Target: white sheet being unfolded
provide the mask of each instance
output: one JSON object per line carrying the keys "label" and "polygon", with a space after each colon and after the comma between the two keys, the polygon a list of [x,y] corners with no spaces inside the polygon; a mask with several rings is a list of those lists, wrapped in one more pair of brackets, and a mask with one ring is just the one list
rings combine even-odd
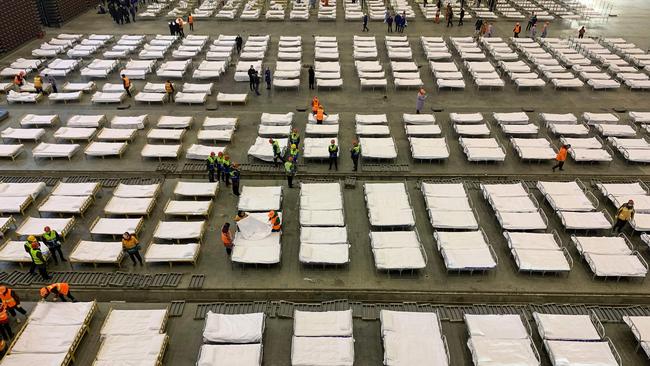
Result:
{"label": "white sheet being unfolded", "polygon": [[238,344],[253,343],[261,343],[265,327],[265,313],[235,314],[221,314],[210,311],[206,315],[206,320],[203,332],[203,340],[207,343],[234,343]]}
{"label": "white sheet being unfolded", "polygon": [[234,344],[214,345],[206,344],[201,346],[199,358],[197,362],[197,366],[212,366],[216,365],[223,366],[262,366],[262,344]]}
{"label": "white sheet being unfolded", "polygon": [[301,337],[352,337],[353,331],[352,310],[316,312],[304,311],[295,310],[294,315],[294,336]]}

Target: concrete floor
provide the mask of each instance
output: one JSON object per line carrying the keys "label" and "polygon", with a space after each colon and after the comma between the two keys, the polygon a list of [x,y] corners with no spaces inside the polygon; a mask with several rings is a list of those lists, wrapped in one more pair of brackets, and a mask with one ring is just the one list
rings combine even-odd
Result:
{"label": "concrete floor", "polygon": [[[172,341],[165,359],[167,365],[193,365],[197,358],[203,323],[192,318],[197,301],[276,299],[312,301],[341,298],[380,301],[425,301],[441,303],[533,302],[633,304],[647,303],[650,293],[646,284],[638,281],[610,281],[594,280],[589,269],[569,242],[569,234],[561,230],[559,221],[538,191],[532,190],[576,263],[568,276],[533,276],[518,273],[490,207],[471,184],[470,193],[476,213],[500,261],[495,271],[471,276],[447,273],[432,236],[432,230],[418,186],[418,181],[458,178],[480,183],[499,179],[566,180],[581,178],[600,201],[600,209],[615,210],[590,184],[594,179],[648,179],[648,166],[627,164],[617,152],[611,164],[589,165],[567,164],[566,173],[550,176],[550,163],[535,164],[521,163],[506,138],[489,115],[493,112],[532,110],[530,118],[541,126],[540,133],[557,145],[559,141],[538,122],[538,112],[613,112],[613,108],[643,111],[650,110],[647,94],[622,89],[610,92],[576,91],[554,91],[550,86],[538,91],[517,92],[508,80],[503,91],[477,91],[469,87],[463,92],[436,92],[418,36],[467,36],[473,32],[473,23],[451,29],[425,21],[418,9],[407,30],[416,62],[422,66],[421,76],[429,93],[426,108],[433,109],[450,147],[450,159],[444,163],[423,164],[412,162],[400,114],[413,112],[416,91],[395,91],[390,81],[388,91],[359,91],[352,56],[352,34],[360,34],[360,23],[345,21],[340,3],[336,22],[318,22],[314,13],[308,22],[257,22],[197,20],[195,34],[271,34],[271,43],[265,61],[272,69],[276,61],[278,39],[282,34],[303,36],[303,65],[313,63],[314,47],[312,35],[334,35],[338,37],[344,90],[317,92],[329,113],[341,113],[340,150],[347,151],[354,136],[354,113],[386,113],[398,148],[397,164],[406,164],[409,170],[397,173],[363,170],[357,174],[357,189],[344,190],[345,215],[351,242],[349,265],[338,269],[306,268],[299,263],[298,189],[285,189],[283,201],[284,224],[282,265],[271,268],[232,268],[214,231],[235,214],[237,199],[224,188],[217,196],[196,268],[180,265],[171,270],[186,274],[177,290],[76,289],[81,299],[128,300],[134,304],[120,305],[137,308],[159,307],[178,299],[189,300],[182,318],[171,318],[168,329]],[[150,114],[150,126],[138,134],[122,159],[84,159],[81,152],[69,161],[34,161],[31,155],[32,143],[26,143],[26,151],[14,162],[0,161],[0,175],[50,176],[63,177],[81,175],[100,178],[141,176],[164,179],[163,191],[141,236],[142,243],[149,243],[157,222],[163,218],[163,208],[179,178],[192,179],[189,175],[157,172],[158,162],[139,159],[148,131],[161,115],[194,116],[196,122],[183,138],[183,150],[197,141],[196,135],[204,116],[237,116],[241,121],[228,150],[234,161],[248,162],[247,151],[257,135],[257,126],[261,112],[282,113],[306,108],[313,94],[304,87],[299,91],[262,91],[261,97],[252,96],[246,106],[220,106],[214,111],[216,92],[247,92],[248,84],[233,82],[233,66],[216,84],[215,91],[206,106],[148,105],[133,102],[128,110],[117,110],[114,106],[92,105],[88,94],[77,104],[8,105],[0,95],[0,108],[7,108],[12,116],[0,128],[16,127],[24,113],[58,114],[63,122],[74,114],[134,115]],[[375,271],[368,238],[369,224],[360,184],[367,181],[404,181],[407,185],[416,218],[416,225],[429,259],[426,269],[414,275],[395,276]],[[507,157],[505,163],[489,165],[467,163],[448,119],[449,112],[483,112],[496,138],[506,147]],[[650,47],[646,26],[650,3],[626,0],[616,1],[615,15],[606,22],[587,24],[588,36],[623,37],[643,48]],[[168,32],[164,19],[119,26],[90,11],[58,29],[47,29],[46,40],[60,33],[154,34]],[[289,365],[292,320],[270,318],[264,341],[264,365]],[[378,322],[355,319],[357,365],[381,365],[382,353]],[[634,352],[634,340],[624,324],[606,324],[606,332],[621,352],[625,366],[648,363],[643,354]],[[103,216],[103,208],[113,192],[104,188],[94,205],[78,223],[63,247],[67,255],[79,239],[89,239],[88,226],[98,216]],[[453,365],[471,365],[463,323],[442,322],[449,343]],[[90,365],[97,349],[98,330],[111,304],[103,303],[78,354],[78,365]],[[301,167],[299,179],[328,177],[336,181],[349,175],[352,164],[345,153],[338,173],[327,172],[324,163],[309,163]],[[242,185],[285,185],[280,172],[267,174],[244,171]],[[557,21],[551,24],[550,37],[574,35],[582,23]],[[10,54],[0,56],[0,68],[19,57],[27,57],[42,41],[36,40]],[[371,35],[377,35],[381,63],[389,62],[381,37],[386,34],[382,22],[370,22]],[[143,268],[126,265],[126,271],[141,273],[169,272],[168,266],[154,265]],[[495,23],[495,36],[509,37],[513,22],[499,19]],[[206,274],[203,290],[188,290],[189,274]],[[305,112],[297,112],[293,125],[302,130],[307,122]],[[634,234],[631,240],[646,259],[650,260],[647,249]],[[74,268],[89,271],[116,271],[112,266]],[[24,215],[37,216],[36,208],[45,194]],[[45,141],[53,142],[53,129],[48,129]],[[112,73],[108,82],[120,82],[117,73]],[[34,288],[20,290],[30,299]],[[15,270],[15,266],[2,264],[0,270]],[[82,80],[77,71],[67,81]],[[62,271],[71,269],[64,264],[51,269]],[[183,155],[176,163],[181,169],[186,160]],[[147,81],[162,82],[154,73]],[[135,80],[135,87],[141,89],[145,82]],[[542,365],[548,365],[548,358],[542,353]],[[306,70],[300,79],[306,85]],[[538,337],[535,345],[542,350]],[[649,137],[644,131],[637,136]]]}

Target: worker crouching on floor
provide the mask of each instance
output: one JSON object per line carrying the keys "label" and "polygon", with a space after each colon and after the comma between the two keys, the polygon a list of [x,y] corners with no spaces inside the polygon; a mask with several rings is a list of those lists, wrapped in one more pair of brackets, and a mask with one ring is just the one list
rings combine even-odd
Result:
{"label": "worker crouching on floor", "polygon": [[268,216],[269,220],[268,221],[272,228],[272,232],[280,232],[282,229],[281,224],[281,220],[277,212],[273,210],[269,211]]}
{"label": "worker crouching on floor", "polygon": [[49,295],[51,293],[56,297],[58,297],[62,302],[66,302],[66,297],[73,302],[78,302],[71,293],[70,288],[68,283],[63,282],[59,283],[54,283],[44,287],[40,289],[40,296],[44,301]]}

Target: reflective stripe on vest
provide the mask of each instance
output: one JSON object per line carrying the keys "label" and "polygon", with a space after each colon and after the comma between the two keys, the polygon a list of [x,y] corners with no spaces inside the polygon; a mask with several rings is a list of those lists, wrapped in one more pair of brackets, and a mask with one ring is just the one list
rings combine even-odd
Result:
{"label": "reflective stripe on vest", "polygon": [[50,232],[44,232],[42,236],[46,241],[51,241],[55,239],[56,239],[56,233],[54,230],[50,230]]}
{"label": "reflective stripe on vest", "polygon": [[281,229],[281,224],[279,216],[277,214],[269,220],[271,222],[272,228],[273,230],[277,230]]}
{"label": "reflective stripe on vest", "polygon": [[68,283],[55,283],[46,287],[50,293],[55,287],[59,293],[63,295],[67,295],[69,291],[69,287]]}
{"label": "reflective stripe on vest", "polygon": [[31,248],[30,251],[30,255],[34,264],[39,265],[43,264],[43,262],[39,257],[38,259],[37,253],[39,253],[41,251],[37,249]]}
{"label": "reflective stripe on vest", "polygon": [[15,300],[13,297],[13,291],[10,289],[6,289],[5,293],[0,293],[0,299],[8,308],[12,308],[16,306],[17,305]]}
{"label": "reflective stripe on vest", "polygon": [[218,158],[212,157],[213,156],[208,156],[207,160],[208,162],[209,163],[213,165],[218,161]]}
{"label": "reflective stripe on vest", "polygon": [[329,152],[331,153],[338,152],[338,146],[336,145],[330,145],[328,148]]}

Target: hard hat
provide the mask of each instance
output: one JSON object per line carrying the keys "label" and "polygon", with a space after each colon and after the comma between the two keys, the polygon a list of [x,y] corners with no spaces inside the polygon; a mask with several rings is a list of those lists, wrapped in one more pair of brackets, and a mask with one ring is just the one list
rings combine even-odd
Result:
{"label": "hard hat", "polygon": [[35,241],[31,243],[32,250],[33,249],[38,249],[40,245],[37,241]]}
{"label": "hard hat", "polygon": [[274,141],[271,137],[269,140],[269,143],[273,143]]}
{"label": "hard hat", "polygon": [[50,227],[48,226],[47,225],[44,229],[45,232],[47,232],[51,231]]}
{"label": "hard hat", "polygon": [[225,154],[224,157],[225,159],[229,159],[231,157],[227,154]]}
{"label": "hard hat", "polygon": [[630,204],[634,204],[634,201],[633,200],[629,200],[628,203]]}
{"label": "hard hat", "polygon": [[331,141],[332,144],[335,144],[335,140],[333,138]]}
{"label": "hard hat", "polygon": [[0,293],[5,293],[7,289],[6,290],[6,286],[0,286]]}
{"label": "hard hat", "polygon": [[298,132],[298,129],[297,128],[293,128],[292,131],[294,132]]}
{"label": "hard hat", "polygon": [[223,152],[220,151],[218,154],[218,156],[223,156]]}
{"label": "hard hat", "polygon": [[37,240],[35,236],[31,235],[30,236],[29,235],[27,239],[29,242],[33,242]]}
{"label": "hard hat", "polygon": [[295,144],[291,144],[291,148],[294,149],[296,148],[296,145]]}
{"label": "hard hat", "polygon": [[210,154],[210,156],[215,156],[215,152],[212,151]]}
{"label": "hard hat", "polygon": [[288,161],[291,161],[289,162],[293,161],[293,157],[291,156],[289,156],[288,159]]}
{"label": "hard hat", "polygon": [[268,217],[272,217],[275,216],[275,212],[276,211],[273,210],[269,211],[268,216]]}
{"label": "hard hat", "polygon": [[49,293],[48,289],[45,287],[44,287],[40,289],[40,296],[43,298],[47,297]]}

